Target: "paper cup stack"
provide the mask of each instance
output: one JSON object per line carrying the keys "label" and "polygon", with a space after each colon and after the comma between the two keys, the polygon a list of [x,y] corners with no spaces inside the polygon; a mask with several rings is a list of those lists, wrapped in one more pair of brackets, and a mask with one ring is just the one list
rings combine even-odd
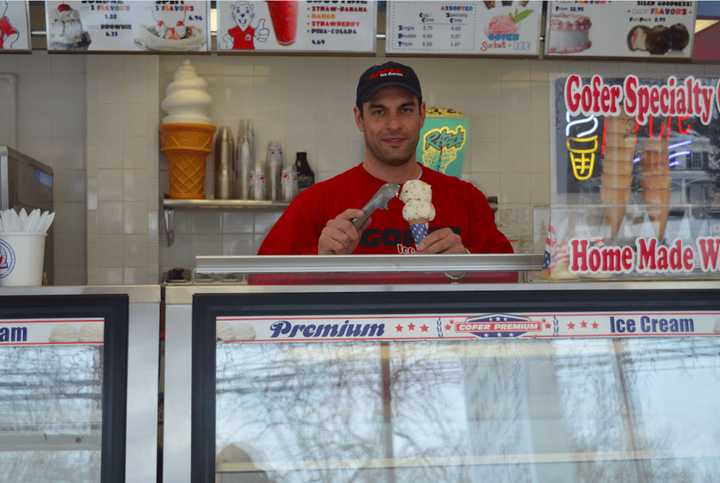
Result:
{"label": "paper cup stack", "polygon": [[0,286],[38,286],[42,284],[43,266],[46,234],[54,219],[54,213],[42,212],[38,209],[33,210],[29,215],[24,208],[19,213],[12,209],[0,211]]}

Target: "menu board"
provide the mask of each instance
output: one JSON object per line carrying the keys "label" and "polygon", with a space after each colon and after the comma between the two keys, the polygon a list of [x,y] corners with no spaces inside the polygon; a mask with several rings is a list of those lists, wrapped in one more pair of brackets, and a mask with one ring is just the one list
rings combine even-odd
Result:
{"label": "menu board", "polygon": [[27,1],[14,1],[0,0],[0,49],[5,51],[12,50],[17,51],[31,49],[31,42],[29,32],[29,13]]}
{"label": "menu board", "polygon": [[542,14],[542,1],[485,1],[445,2],[437,1],[417,2],[397,1],[387,3],[386,48],[387,53],[406,54],[498,55],[534,56],[538,54],[540,26]]}
{"label": "menu board", "polygon": [[274,0],[272,1],[228,1],[218,2],[218,18],[217,49],[221,51],[292,51],[373,53],[375,49],[375,38],[377,7],[377,1],[284,1]]}
{"label": "menu board", "polygon": [[47,46],[49,51],[209,51],[209,1],[97,0],[95,1],[46,1]]}
{"label": "menu board", "polygon": [[576,1],[551,1],[548,8],[545,50],[546,54],[559,56],[614,57],[691,58],[697,4],[691,1],[608,1],[598,2]]}

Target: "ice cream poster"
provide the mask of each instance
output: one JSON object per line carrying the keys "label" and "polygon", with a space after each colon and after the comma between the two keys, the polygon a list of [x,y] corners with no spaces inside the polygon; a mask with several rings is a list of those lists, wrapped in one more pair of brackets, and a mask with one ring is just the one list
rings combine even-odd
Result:
{"label": "ice cream poster", "polygon": [[540,27],[542,12],[542,1],[475,1],[453,2],[442,1],[400,2],[387,2],[386,30],[387,34],[386,51],[390,53],[477,55],[508,55],[533,56],[538,55]]}
{"label": "ice cream poster", "polygon": [[24,1],[0,0],[0,50],[31,50],[31,43],[29,33],[29,17],[28,2]]}
{"label": "ice cream poster", "polygon": [[49,51],[188,51],[209,51],[209,1],[127,0],[101,1],[46,1],[47,46]]}
{"label": "ice cream poster", "polygon": [[63,345],[102,345],[104,340],[104,318],[82,318],[80,319],[8,319],[0,320],[0,346]]}
{"label": "ice cream poster", "polygon": [[609,0],[605,1],[550,1],[548,7],[546,31],[545,54],[559,56],[640,57],[661,58],[690,58],[692,53],[695,21],[697,10],[696,2],[690,1],[667,2],[661,1],[626,1]]}
{"label": "ice cream poster", "polygon": [[552,166],[552,198],[551,219],[546,242],[546,263],[553,271],[555,278],[574,278],[578,276],[719,274],[720,220],[720,80],[716,78],[677,77],[643,78],[633,75],[615,78],[571,74],[559,76],[553,81]]}
{"label": "ice cream poster", "polygon": [[217,49],[221,51],[243,52],[258,51],[337,52],[351,52],[374,53],[377,9],[377,1],[283,1],[279,0],[265,1],[239,1],[225,0],[218,3],[218,18]]}
{"label": "ice cream poster", "polygon": [[449,108],[428,107],[425,122],[421,130],[416,154],[417,160],[425,166],[448,175],[462,177],[465,152],[469,150],[469,124],[463,113]]}

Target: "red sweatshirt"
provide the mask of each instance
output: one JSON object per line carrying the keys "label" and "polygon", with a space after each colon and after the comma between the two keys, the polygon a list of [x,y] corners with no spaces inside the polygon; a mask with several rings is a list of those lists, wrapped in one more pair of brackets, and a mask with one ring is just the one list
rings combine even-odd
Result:
{"label": "red sweatshirt", "polygon": [[[259,255],[306,255],[317,254],[318,239],[327,222],[349,208],[362,208],[385,182],[371,175],[359,165],[332,178],[317,184],[300,194],[268,233],[259,250]],[[485,196],[470,183],[423,167],[421,179],[432,186],[432,202],[436,210],[436,218],[429,223],[429,232],[448,226],[461,236],[464,246],[472,253],[512,253],[512,245],[496,227],[493,214]],[[389,203],[389,209],[374,211],[370,224],[363,233],[354,254],[403,254],[414,253],[415,247],[408,223],[402,217],[403,201],[394,197]]]}

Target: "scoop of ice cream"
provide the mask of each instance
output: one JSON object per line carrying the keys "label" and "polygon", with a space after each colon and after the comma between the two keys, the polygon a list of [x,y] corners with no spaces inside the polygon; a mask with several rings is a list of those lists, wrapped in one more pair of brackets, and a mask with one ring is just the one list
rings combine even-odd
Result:
{"label": "scoop of ice cream", "polygon": [[431,202],[432,196],[432,189],[430,185],[420,180],[411,180],[404,183],[399,198],[406,203],[411,200]]}
{"label": "scoop of ice cream", "polygon": [[403,207],[403,218],[411,224],[422,223],[426,223],[433,220],[436,214],[435,209],[432,203],[427,201],[413,200],[408,200]]}
{"label": "scoop of ice cream", "polygon": [[172,123],[193,123],[212,124],[208,114],[211,98],[207,91],[207,82],[197,74],[190,61],[186,60],[175,72],[174,79],[167,87],[166,96],[161,105],[162,109],[169,114],[161,120],[163,124]]}

